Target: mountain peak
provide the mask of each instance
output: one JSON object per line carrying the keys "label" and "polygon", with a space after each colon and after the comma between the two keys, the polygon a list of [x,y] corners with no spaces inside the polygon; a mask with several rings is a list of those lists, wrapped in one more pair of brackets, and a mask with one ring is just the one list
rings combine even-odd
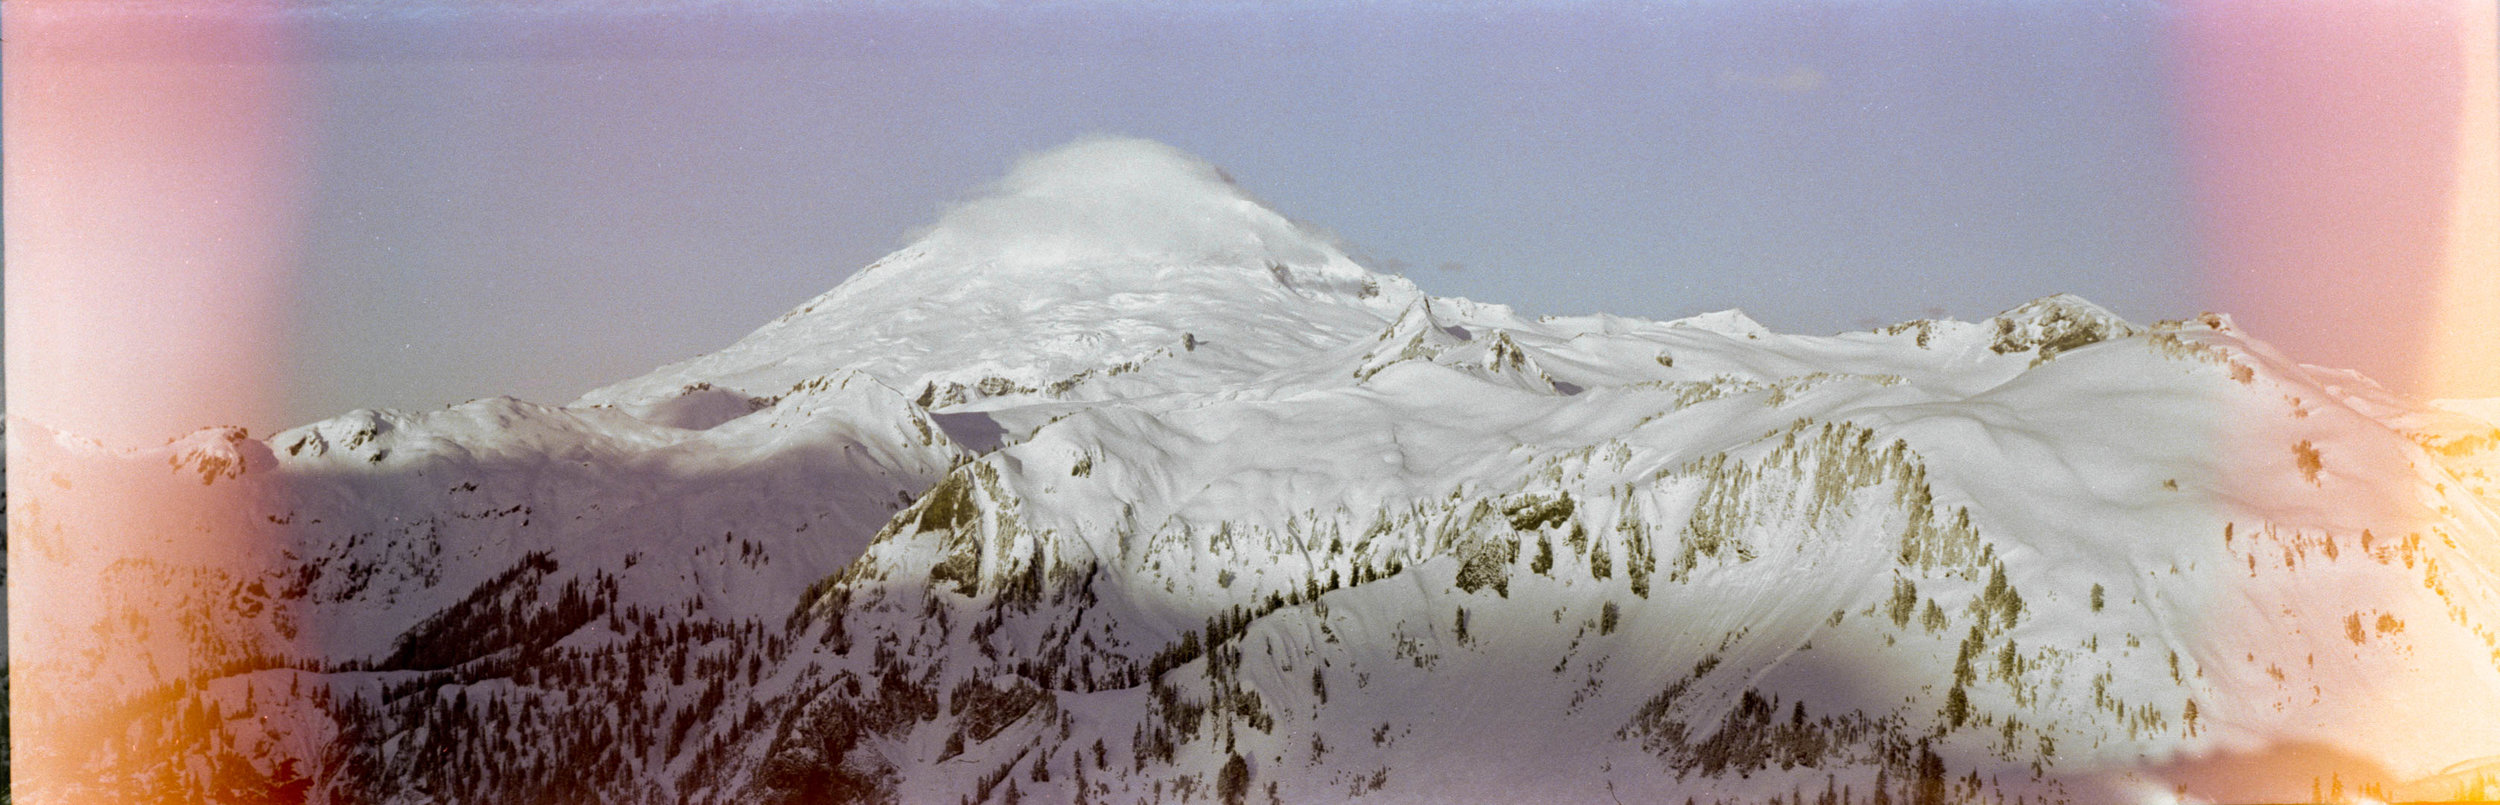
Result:
{"label": "mountain peak", "polygon": [[1315,267],[1344,259],[1324,237],[1300,227],[1248,195],[1215,165],[1159,142],[1135,138],[1091,137],[1026,157],[985,194],[950,211],[909,249],[946,262],[1015,266],[1061,267],[1093,263],[1222,264]]}
{"label": "mountain peak", "polygon": [[1992,319],[1996,329],[1996,337],[1991,349],[2000,354],[2038,350],[2038,361],[2045,361],[2062,352],[2101,341],[2135,334],[2139,329],[2113,312],[2074,294],[2059,293],[2037,299],[2002,313]]}
{"label": "mountain peak", "polygon": [[2061,292],[2035,299],[2001,313],[1995,318],[2022,321],[2028,321],[2064,318],[2095,321],[2107,324],[2128,325],[2123,317],[2083,297],[2072,293]]}
{"label": "mountain peak", "polygon": [[954,207],[913,242],[726,348],[584,396],[584,404],[627,404],[669,398],[691,383],[705,383],[749,396],[766,396],[839,367],[858,369],[897,389],[989,389],[1060,394],[1094,376],[1122,372],[1208,344],[1246,360],[1227,365],[1248,367],[1372,333],[1422,293],[1402,278],[1371,273],[1322,236],[1253,199],[1216,166],[1162,143],[1132,138],[1092,137],[1027,157],[977,198]]}

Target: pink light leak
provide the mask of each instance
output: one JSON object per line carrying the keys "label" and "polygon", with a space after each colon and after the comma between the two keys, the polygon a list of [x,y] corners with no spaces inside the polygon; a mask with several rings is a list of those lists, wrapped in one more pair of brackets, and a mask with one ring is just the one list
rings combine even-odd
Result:
{"label": "pink light leak", "polygon": [[[2173,80],[2197,214],[2198,267],[2212,299],[2250,332],[2303,363],[2358,370],[2392,389],[2422,397],[2500,396],[2500,378],[2490,353],[2500,350],[2496,204],[2493,69],[2494,2],[2189,0],[2173,25]],[[2302,715],[2313,734],[2264,736],[2271,746],[2216,746],[2212,756],[2175,758],[2167,772],[2190,794],[2212,801],[2278,801],[2312,778],[2391,786],[2446,763],[2439,754],[2473,736],[2433,734],[2424,715],[2454,708],[2449,692],[2473,684],[2471,665],[2425,659],[2422,677],[2330,693],[2369,717]],[[2406,455],[2350,455],[2321,431],[2315,446],[2286,408],[2321,404],[2287,397],[2280,403],[2258,396],[2257,409],[2226,417],[2212,448],[2226,456],[2229,494],[2271,514],[2264,527],[2351,540],[2358,535],[2301,519],[2305,510],[2367,514],[2376,533],[2439,540],[2448,515],[2412,496],[2334,476],[2404,478],[2410,470]],[[2394,586],[2348,588],[2339,603],[2360,611],[2422,595],[2407,582],[2383,582]],[[2286,480],[2305,449],[2325,451],[2326,480]],[[2352,751],[2387,762],[2366,781]],[[2215,627],[2259,632],[2282,625],[2261,621]],[[2338,752],[2312,742],[2320,735],[2345,743]]]}
{"label": "pink light leak", "polygon": [[5,139],[8,414],[124,446],[149,445],[209,425],[277,422],[293,266],[311,145],[297,66],[287,62],[280,16],[259,3],[126,5],[65,2],[6,3]]}
{"label": "pink light leak", "polygon": [[[6,26],[4,104],[7,301],[7,414],[121,447],[152,446],[209,425],[273,423],[280,413],[290,294],[311,145],[297,66],[288,62],[278,9],[258,3],[97,4],[17,1],[0,5]],[[40,430],[20,425],[9,430],[13,521],[44,505],[50,529],[11,528],[34,544],[46,533],[94,554],[197,562],[204,555],[244,568],[279,549],[240,525],[257,505],[248,495],[169,486],[165,467],[132,465],[133,473],[82,475],[107,504],[82,508],[64,494],[75,466]],[[114,801],[81,787],[98,783],[81,763],[124,735],[124,727],[83,677],[58,671],[68,652],[61,635],[32,633],[25,615],[12,622],[14,787],[24,801]],[[103,579],[40,549],[16,545],[10,607],[16,613],[121,601],[112,585],[148,582]],[[174,613],[148,613],[139,633],[178,632]],[[148,669],[187,684],[199,667]]]}
{"label": "pink light leak", "polygon": [[2459,271],[2491,272],[2492,266],[2458,265],[2453,237],[2459,190],[2471,190],[2469,150],[2460,136],[2475,104],[2490,105],[2491,98],[2469,98],[2467,52],[2475,32],[2491,25],[2489,3],[2201,0],[2187,4],[2176,24],[2173,52],[2179,106],[2196,200],[2200,269],[2218,303],[2254,332],[2308,363],[2365,369],[2390,387],[2424,394],[2459,381],[2434,377],[2444,285]]}

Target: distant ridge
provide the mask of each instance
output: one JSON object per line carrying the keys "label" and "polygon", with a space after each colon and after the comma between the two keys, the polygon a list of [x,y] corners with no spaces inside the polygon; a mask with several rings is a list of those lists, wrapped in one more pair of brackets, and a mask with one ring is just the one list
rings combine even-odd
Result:
{"label": "distant ridge", "polygon": [[1936,319],[1829,337],[1777,333],[1733,310],[1664,323],[1611,316],[1531,318],[1366,270],[1326,238],[1262,206],[1211,165],[1155,142],[1103,138],[1036,155],[907,246],[731,345],[553,406],[497,397],[429,412],[359,411],[263,437],[212,429],[151,450],[111,451],[21,420],[8,428],[16,588],[12,707],[19,801],[648,802],[1690,801],[1723,803],[2307,801],[2321,771],[2351,796],[2500,798],[2487,767],[2500,748],[2500,429],[2489,401],[2425,403],[2283,356],[2220,316],[2140,325],[2062,293],[1975,323]]}

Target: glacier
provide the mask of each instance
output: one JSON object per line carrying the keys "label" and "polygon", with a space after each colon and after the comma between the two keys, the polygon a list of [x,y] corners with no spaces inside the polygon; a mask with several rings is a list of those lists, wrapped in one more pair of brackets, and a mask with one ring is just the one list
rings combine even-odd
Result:
{"label": "glacier", "polygon": [[2280,353],[2219,315],[2139,325],[2073,296],[2049,296],[1979,322],[1929,320],[1828,337],[1777,333],[1733,310],[1663,323],[1620,316],[1529,317],[1366,269],[1324,233],[1276,213],[1207,162],[1150,141],[1097,137],[1034,156],[905,246],[727,347],[551,406],[498,397],[427,412],[360,411],[267,436],[213,427],[156,448],[116,449],[17,418],[7,426],[15,795],[27,802],[1165,802],[1170,801],[2221,802],[2500,797],[2500,412],[2491,401],[2420,401]]}

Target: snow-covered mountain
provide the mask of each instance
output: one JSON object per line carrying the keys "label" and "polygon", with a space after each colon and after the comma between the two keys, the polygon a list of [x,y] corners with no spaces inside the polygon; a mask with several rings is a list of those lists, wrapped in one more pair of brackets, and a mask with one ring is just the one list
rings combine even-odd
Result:
{"label": "snow-covered mountain", "polygon": [[2050,296],[1982,322],[1924,321],[1836,337],[1776,334],[1733,311],[1662,323],[1621,317],[1529,318],[1364,270],[1324,237],[1263,207],[1211,166],[1156,143],[1101,138],[1035,157],[916,241],[729,347],[552,407],[499,398],[422,414],[363,411],[263,438],[216,428],[153,450],[115,451],[23,421],[9,427],[18,793],[28,801],[615,802],[1652,801],[1835,802],[2274,800],[2500,796],[2500,427],[2492,404],[2406,401],[2353,374],[2296,364],[2217,316],[2139,326],[2074,297]]}

